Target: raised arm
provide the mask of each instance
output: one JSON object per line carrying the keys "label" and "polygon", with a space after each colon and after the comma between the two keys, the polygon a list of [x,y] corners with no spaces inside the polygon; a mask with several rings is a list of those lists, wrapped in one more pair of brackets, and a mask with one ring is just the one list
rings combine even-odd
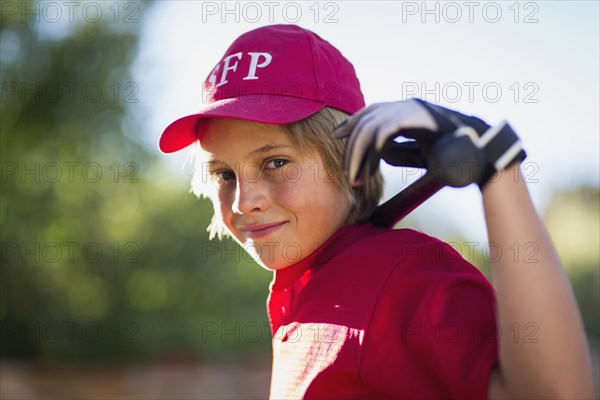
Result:
{"label": "raised arm", "polygon": [[546,230],[534,208],[518,166],[511,166],[483,189],[483,200],[489,241],[492,249],[500,251],[492,263],[492,274],[497,293],[497,321],[502,333],[499,340],[499,364],[490,377],[489,398],[549,398],[582,399],[593,398],[593,387],[587,342],[579,312],[571,288]]}
{"label": "raised arm", "polygon": [[[494,282],[497,292],[497,320],[499,329],[499,365],[490,375],[489,396],[493,398],[556,398],[575,399],[594,398],[587,344],[580,316],[572,291],[544,226],[534,209],[517,162],[525,156],[516,133],[504,122],[494,127],[475,117],[469,116],[417,99],[398,102],[374,104],[356,113],[336,129],[335,138],[348,137],[344,168],[352,184],[359,184],[363,175],[372,173],[377,167],[383,150],[398,136],[415,139],[424,144],[432,144],[432,149],[457,166],[464,162],[467,149],[475,156],[475,173],[469,173],[466,180],[458,186],[475,181],[482,189],[490,249],[498,253],[491,254]],[[441,136],[459,138],[466,147],[457,152]],[[437,163],[429,161],[429,166],[435,170]],[[494,176],[496,170],[502,171]]]}

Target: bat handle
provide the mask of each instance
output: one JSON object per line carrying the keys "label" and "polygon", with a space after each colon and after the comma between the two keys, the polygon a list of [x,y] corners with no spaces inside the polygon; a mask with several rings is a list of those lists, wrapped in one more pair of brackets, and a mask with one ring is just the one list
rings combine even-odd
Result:
{"label": "bat handle", "polygon": [[426,174],[378,207],[372,215],[370,220],[374,225],[384,227],[391,227],[440,190],[445,185],[438,181],[432,173],[428,172]]}

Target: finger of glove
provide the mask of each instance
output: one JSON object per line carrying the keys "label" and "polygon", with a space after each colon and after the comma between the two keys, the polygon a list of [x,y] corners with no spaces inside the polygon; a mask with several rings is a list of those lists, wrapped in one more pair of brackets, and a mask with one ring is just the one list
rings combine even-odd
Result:
{"label": "finger of glove", "polygon": [[431,132],[435,132],[439,131],[439,125],[429,109],[419,101],[415,99],[410,99],[405,102],[404,113],[403,117],[404,121],[403,128],[430,130]]}
{"label": "finger of glove", "polygon": [[344,170],[351,181],[354,180],[367,152],[372,145],[375,138],[374,133],[369,128],[373,116],[368,115],[358,121],[358,122],[354,127],[347,144],[344,160]]}
{"label": "finger of glove", "polygon": [[367,147],[365,151],[362,155],[360,162],[357,167],[353,170],[349,176],[349,180],[352,185],[357,185],[366,180],[370,175],[374,174],[378,167],[381,155],[381,153],[376,150],[375,146],[372,144]]}
{"label": "finger of glove", "polygon": [[[395,120],[388,117],[394,107],[389,103],[381,103],[371,107],[359,116],[357,116],[357,121],[353,126],[347,146],[344,167],[347,176],[352,184],[356,184],[366,172],[368,174],[376,172],[379,162],[382,146],[375,146],[376,141],[385,142],[388,137],[381,138],[382,135],[391,135],[395,133],[396,127],[391,123]],[[382,120],[387,129],[381,129]]]}
{"label": "finger of glove", "polygon": [[355,114],[350,116],[335,128],[333,132],[332,136],[337,139],[349,136],[352,132],[354,126],[359,119],[365,114],[369,111],[368,107],[361,110]]}
{"label": "finger of glove", "polygon": [[335,128],[333,133],[333,137],[337,139],[349,136],[351,134],[355,124],[364,116],[369,113],[376,109],[381,107],[385,103],[376,103],[364,108],[360,110],[356,113],[350,116],[344,121]]}
{"label": "finger of glove", "polygon": [[378,125],[377,128],[378,133],[375,145],[378,151],[381,152],[384,146],[392,139],[398,136],[403,136],[409,138],[414,138],[414,132],[426,132],[421,136],[430,136],[434,138],[437,136],[434,131],[438,128],[435,121],[428,111],[417,102],[410,100],[405,102],[395,104],[395,107],[389,107],[378,112],[374,123]]}
{"label": "finger of glove", "polygon": [[351,130],[348,123],[348,119],[346,119],[336,126],[333,131],[332,136],[335,139],[340,139],[346,137],[350,134]]}
{"label": "finger of glove", "polygon": [[406,102],[380,103],[362,111],[359,115],[353,116],[356,122],[349,121],[344,127],[350,137],[347,147],[344,168],[349,178],[354,181],[360,176],[364,167],[370,158],[378,158],[370,161],[378,166],[379,156],[384,146],[392,139],[402,134],[403,130],[410,132],[417,130],[425,132],[436,128],[435,122],[426,109],[417,102],[410,100]]}
{"label": "finger of glove", "polygon": [[406,120],[411,118],[407,118],[404,109],[393,109],[391,108],[386,110],[382,110],[372,122],[373,126],[372,128],[375,132],[375,140],[374,145],[377,151],[381,152],[383,148],[389,141],[396,137],[401,135],[406,126],[411,122]]}
{"label": "finger of glove", "polygon": [[466,115],[454,110],[449,109],[438,105],[425,102],[425,106],[430,108],[435,114],[436,119],[441,128],[442,131],[446,132],[450,132],[463,125],[469,126],[476,130],[480,137],[490,126],[484,121],[477,117]]}
{"label": "finger of glove", "polygon": [[[381,120],[388,120],[392,123],[394,121],[405,124],[410,124],[412,119],[411,115],[417,116],[423,112],[430,113],[427,109],[414,99],[410,99],[406,101],[376,103],[362,109],[356,113],[349,117],[335,128],[333,134],[333,138],[339,138],[346,137],[350,135],[356,123],[366,115],[370,114]],[[428,128],[435,129],[435,123],[430,127],[429,120],[425,120]],[[396,131],[402,127],[399,125]]]}
{"label": "finger of glove", "polygon": [[388,138],[396,133],[401,127],[402,118],[398,119],[396,114],[403,114],[390,104],[385,107],[380,107],[374,108],[363,114],[353,125],[349,135],[351,135],[351,142],[356,143],[360,143],[360,138],[367,136],[373,137],[376,141],[368,141],[375,144],[379,151]]}
{"label": "finger of glove", "polygon": [[366,150],[358,167],[354,173],[349,178],[351,185],[356,185],[363,181],[363,177],[367,178],[371,175],[377,170],[379,163],[380,157],[380,153],[378,153],[374,146],[370,145]]}

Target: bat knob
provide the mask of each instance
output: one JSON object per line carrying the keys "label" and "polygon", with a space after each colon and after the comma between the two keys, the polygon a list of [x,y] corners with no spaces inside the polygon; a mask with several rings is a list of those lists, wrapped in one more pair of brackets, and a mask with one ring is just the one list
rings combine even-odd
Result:
{"label": "bat knob", "polygon": [[482,178],[486,167],[486,161],[482,152],[472,141],[468,136],[456,136],[452,134],[448,134],[437,140],[433,145],[427,157],[427,166],[429,171],[441,184],[452,187],[463,187],[475,182],[479,182]]}

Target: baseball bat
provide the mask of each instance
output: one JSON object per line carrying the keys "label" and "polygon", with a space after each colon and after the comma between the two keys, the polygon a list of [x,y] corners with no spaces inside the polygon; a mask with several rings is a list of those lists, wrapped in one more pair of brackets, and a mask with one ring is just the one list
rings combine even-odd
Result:
{"label": "baseball bat", "polygon": [[[451,133],[436,138],[434,142],[427,143],[412,141],[398,143],[394,142],[388,143],[380,157],[389,164],[395,166],[423,168],[428,170],[423,176],[413,183],[376,208],[369,220],[376,226],[391,227],[409,214],[445,186],[462,187],[472,182],[477,182],[483,173],[484,164],[476,152],[472,151],[474,147],[467,137],[461,137]],[[451,177],[444,173],[448,166],[459,167],[457,176]]]}

